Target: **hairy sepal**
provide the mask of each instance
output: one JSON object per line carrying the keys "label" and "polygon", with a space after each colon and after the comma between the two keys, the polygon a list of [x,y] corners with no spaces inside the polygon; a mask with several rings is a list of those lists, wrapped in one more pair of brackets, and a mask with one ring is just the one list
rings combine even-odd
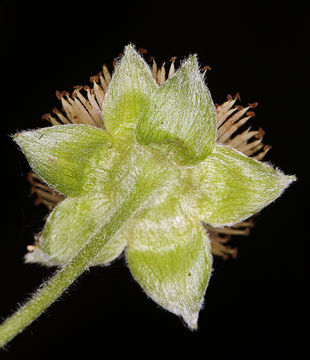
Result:
{"label": "hairy sepal", "polygon": [[[67,198],[58,205],[49,216],[39,239],[36,249],[26,255],[26,262],[40,263],[49,266],[61,266],[66,264],[69,260],[75,256],[103,223],[108,220],[113,213],[113,207],[109,200],[103,196],[97,195],[92,197],[88,195],[74,198]],[[91,265],[101,265],[109,263],[120,255],[126,244],[124,237],[117,237],[107,243],[97,256]]]}
{"label": "hairy sepal", "polygon": [[[100,151],[94,154],[91,159],[87,177],[82,195],[67,198],[57,206],[48,218],[42,233],[39,237],[38,247],[26,256],[26,262],[37,262],[47,265],[64,265],[77,253],[103,224],[107,222],[130,197],[138,186],[142,198],[144,193],[150,194],[142,207],[144,212],[152,209],[155,204],[162,203],[171,198],[177,199],[177,195],[182,187],[178,172],[170,163],[166,163],[161,153],[150,151],[139,145],[130,149],[126,141],[115,142],[109,154],[103,158]],[[137,217],[133,215],[127,225],[118,232],[97,256],[92,265],[107,264],[119,255],[129,240],[127,228],[136,225],[140,220],[139,211]]]}
{"label": "hairy sepal", "polygon": [[266,163],[258,161],[244,155],[231,147],[217,144],[212,155],[209,156],[192,171],[193,189],[196,188],[194,198],[194,207],[199,213],[199,217],[205,222],[214,226],[220,226],[231,225],[247,218],[259,211],[279,197],[286,188],[296,179],[295,176],[288,176],[284,174],[279,170]]}
{"label": "hairy sepal", "polygon": [[82,192],[85,178],[89,162],[93,153],[101,150],[101,156],[104,156],[105,151],[113,146],[112,145],[105,130],[86,125],[59,125],[31,131],[24,131],[16,134],[12,137],[20,147],[33,170],[38,174],[53,188],[65,195],[72,196],[76,196]]}
{"label": "hairy sepal", "polygon": [[158,304],[167,310],[181,317],[190,329],[196,329],[199,311],[202,305],[204,296],[210,276],[212,264],[212,259],[208,236],[199,224],[191,221],[178,210],[178,205],[173,201],[165,203],[137,216],[135,224],[128,227],[127,234],[128,238],[127,257],[129,267],[135,279],[149,296]]}
{"label": "hairy sepal", "polygon": [[175,144],[176,150],[181,160],[190,163],[199,161],[205,159],[213,150],[216,138],[216,111],[209,90],[205,84],[199,69],[196,56],[191,56],[174,75],[153,93],[145,110],[140,116],[136,131],[136,136],[139,143],[146,144]]}
{"label": "hairy sepal", "polygon": [[136,121],[142,110],[146,105],[152,92],[158,87],[152,76],[150,68],[140,55],[136,51],[132,45],[128,45],[125,49],[124,54],[117,66],[104,101],[103,106],[103,118],[105,126],[111,133],[120,137],[132,137],[134,129],[136,125]]}

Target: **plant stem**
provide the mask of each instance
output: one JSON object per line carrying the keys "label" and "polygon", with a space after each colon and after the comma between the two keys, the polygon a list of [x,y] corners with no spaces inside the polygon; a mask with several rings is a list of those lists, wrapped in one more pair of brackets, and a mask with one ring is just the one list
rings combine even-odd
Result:
{"label": "plant stem", "polygon": [[77,255],[65,266],[61,269],[46,283],[35,293],[31,299],[22,306],[19,310],[6,320],[0,327],[0,348],[4,346],[33,321],[50,305],[54,302],[73,281],[87,268],[91,265],[92,261],[101,250],[106,243],[115,235],[129,218],[139,207],[145,199],[148,193],[147,186],[136,186],[136,187],[113,215],[101,228],[99,228]]}

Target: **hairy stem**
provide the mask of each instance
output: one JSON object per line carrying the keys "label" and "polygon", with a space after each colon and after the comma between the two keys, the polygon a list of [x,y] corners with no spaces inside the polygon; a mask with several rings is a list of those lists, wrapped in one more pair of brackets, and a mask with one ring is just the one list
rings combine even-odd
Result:
{"label": "hairy stem", "polygon": [[124,224],[143,202],[147,196],[147,186],[140,184],[140,186],[136,184],[135,188],[110,219],[101,227],[95,233],[75,257],[64,267],[55,273],[53,277],[37,291],[31,299],[22,306],[19,310],[6,320],[3,323],[0,327],[0,347],[4,346],[33,321],[50,305],[60,296],[63,292],[85,269],[91,265],[92,261],[101,250],[106,243],[119,231]]}

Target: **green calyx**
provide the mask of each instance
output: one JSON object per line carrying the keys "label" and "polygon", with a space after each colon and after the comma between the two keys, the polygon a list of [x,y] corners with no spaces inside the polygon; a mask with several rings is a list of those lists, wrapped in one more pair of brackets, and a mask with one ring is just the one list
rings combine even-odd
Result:
{"label": "green calyx", "polygon": [[194,163],[203,159],[211,153],[215,145],[216,133],[216,114],[214,105],[209,91],[205,84],[200,72],[196,56],[190,56],[183,64],[173,77],[169,79],[160,87],[155,83],[148,65],[130,44],[125,50],[124,55],[117,67],[111,82],[108,93],[103,105],[103,120],[108,131],[119,137],[129,138],[135,135],[137,140],[140,144],[167,147],[173,150],[177,161],[184,163]]}
{"label": "green calyx", "polygon": [[204,82],[199,69],[196,56],[191,56],[181,67],[172,78],[168,80],[159,88],[153,92],[147,105],[139,118],[136,130],[137,141],[143,144],[175,144],[178,155],[182,160],[188,163],[196,162],[205,159],[208,155],[212,153],[215,143],[216,135],[216,117],[215,108],[210,94]]}
{"label": "green calyx", "polygon": [[164,308],[181,317],[191,329],[196,329],[198,317],[211,272],[212,260],[208,235],[201,226],[202,221],[212,225],[225,226],[244,220],[274,201],[295,178],[284,174],[269,165],[252,159],[227,146],[215,144],[216,134],[215,110],[212,99],[200,73],[196,56],[191,56],[172,77],[160,87],[154,81],[148,66],[132,45],[128,45],[117,67],[103,104],[104,130],[86,125],[63,125],[19,133],[13,137],[26,156],[31,166],[51,187],[67,196],[51,213],[41,234],[37,248],[26,256],[26,261],[62,267],[74,259],[93,236],[101,237],[99,230],[102,225],[116,224],[111,236],[92,258],[90,266],[107,264],[116,258],[125,250],[129,267],[134,277],[149,296]]}
{"label": "green calyx", "polygon": [[132,136],[135,129],[137,119],[143,110],[148,105],[150,95],[155,91],[158,86],[152,76],[149,67],[142,58],[135,50],[131,44],[125,48],[124,55],[118,64],[110,84],[109,89],[104,101],[103,112],[103,118],[107,131],[119,137],[129,138]]}

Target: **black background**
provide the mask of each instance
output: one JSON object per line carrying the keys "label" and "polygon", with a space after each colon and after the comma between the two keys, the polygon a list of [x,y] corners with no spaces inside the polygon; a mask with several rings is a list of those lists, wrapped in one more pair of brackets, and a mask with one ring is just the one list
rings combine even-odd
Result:
{"label": "black background", "polygon": [[48,309],[45,314],[11,342],[0,354],[0,359],[41,358],[81,355],[102,358],[123,356],[173,358],[184,356],[218,359],[231,358],[299,358],[303,343],[305,309],[304,304],[304,239],[308,235],[301,230],[306,227],[304,183],[306,159],[308,107],[304,94],[305,72],[306,22],[305,11],[296,0],[293,4],[233,1],[229,4],[216,1],[158,2],[68,1],[21,2],[1,1],[1,8],[1,87],[4,94],[1,101],[2,157],[5,161],[2,167],[2,230],[0,254],[0,317],[5,318],[54,271],[39,266],[23,264],[23,256],[35,233],[43,227],[44,207],[34,207],[27,180],[28,165],[8,135],[23,129],[45,126],[40,116],[59,104],[54,94],[56,90],[71,90],[74,85],[88,83],[89,76],[97,73],[103,63],[110,64],[129,42],[148,50],[146,57],[153,55],[160,64],[175,55],[181,60],[191,53],[198,53],[200,64],[212,66],[206,80],[216,103],[224,102],[227,94],[240,92],[243,105],[257,100],[260,104],[252,121],[254,128],[262,127],[266,130],[265,143],[274,146],[266,159],[287,173],[297,175],[298,181],[279,199],[263,211],[249,237],[238,239],[239,257],[225,261],[216,258],[214,271],[205,299],[205,306],[200,315],[199,330],[192,333],[185,328],[177,317],[161,309],[148,299],[131,276],[122,257],[106,268],[95,268],[81,276],[65,295]]}

